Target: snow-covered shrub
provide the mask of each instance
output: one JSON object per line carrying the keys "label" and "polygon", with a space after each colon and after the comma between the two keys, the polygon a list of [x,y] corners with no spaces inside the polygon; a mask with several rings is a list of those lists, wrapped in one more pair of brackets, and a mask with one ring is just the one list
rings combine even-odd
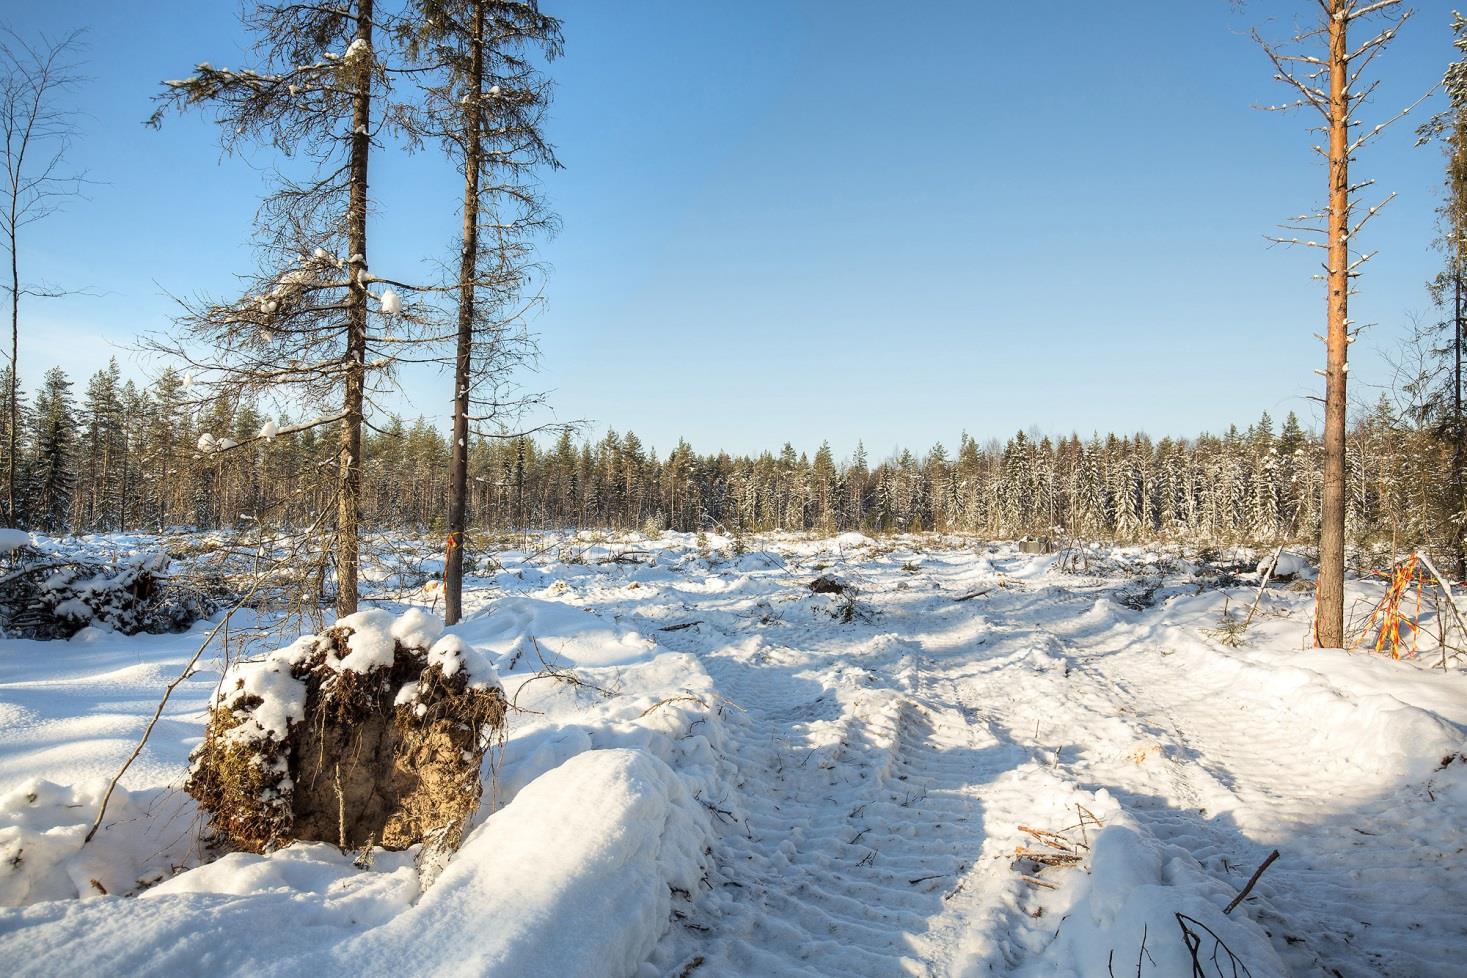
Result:
{"label": "snow-covered shrub", "polygon": [[92,624],[126,634],[179,632],[217,610],[225,589],[206,580],[170,575],[170,558],[160,551],[137,553],[113,564],[78,561],[58,562],[21,552],[17,567],[4,575],[0,595],[0,622],[8,636],[38,639],[65,638]]}
{"label": "snow-covered shrub", "polygon": [[213,704],[205,739],[194,753],[186,789],[210,815],[213,830],[233,847],[262,852],[298,839],[332,842],[352,849],[374,844],[395,850],[426,840],[453,849],[481,796],[480,766],[494,732],[502,729],[506,703],[492,666],[455,635],[440,637],[442,623],[418,608],[396,619],[382,610],[367,610],[342,619],[321,634],[306,636],[258,661],[236,664],[226,675]]}

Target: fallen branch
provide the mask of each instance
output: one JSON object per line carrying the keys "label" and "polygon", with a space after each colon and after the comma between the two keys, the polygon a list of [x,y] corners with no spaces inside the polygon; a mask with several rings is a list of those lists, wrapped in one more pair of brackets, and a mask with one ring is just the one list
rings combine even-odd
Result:
{"label": "fallen branch", "polygon": [[1061,834],[1024,825],[1018,825],[1019,830],[1033,837],[1042,844],[1059,851],[1072,854],[1076,853],[1076,844]]}
{"label": "fallen branch", "polygon": [[703,623],[700,619],[692,621],[665,626],[657,629],[662,632],[672,632],[684,630]]}
{"label": "fallen branch", "polygon": [[1248,614],[1242,624],[1242,628],[1246,629],[1255,616],[1265,589],[1276,569],[1284,547],[1280,545],[1273,554],[1262,577],[1255,599]]}
{"label": "fallen branch", "polygon": [[1266,858],[1253,874],[1239,893],[1228,905],[1224,910],[1224,914],[1229,914],[1246,898],[1262,875],[1273,862],[1278,859],[1281,854],[1275,848]]}
{"label": "fallen branch", "polygon": [[1077,865],[1083,861],[1083,856],[1072,852],[1049,852],[1021,846],[1015,849],[1016,857],[1029,860],[1041,865],[1065,868]]}
{"label": "fallen branch", "polygon": [[619,564],[640,564],[645,563],[638,557],[651,557],[650,551],[634,550],[620,553],[601,558],[596,562],[600,565]]}
{"label": "fallen branch", "polygon": [[[1447,605],[1451,610],[1463,635],[1467,637],[1467,623],[1460,608],[1457,604],[1455,596],[1448,581],[1437,569],[1427,554],[1421,553],[1421,562],[1437,581],[1444,593],[1447,600]],[[1443,643],[1442,654],[1442,668],[1446,670],[1446,650],[1445,643]]]}

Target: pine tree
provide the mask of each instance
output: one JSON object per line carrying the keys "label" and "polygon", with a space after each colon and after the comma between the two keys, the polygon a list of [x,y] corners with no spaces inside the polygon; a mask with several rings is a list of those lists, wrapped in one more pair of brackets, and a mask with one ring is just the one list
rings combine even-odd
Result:
{"label": "pine tree", "polygon": [[[1315,644],[1336,649],[1344,645],[1344,576],[1346,501],[1347,355],[1353,332],[1347,307],[1361,266],[1371,255],[1351,256],[1359,234],[1381,205],[1373,206],[1358,216],[1356,195],[1374,181],[1351,182],[1351,164],[1364,144],[1379,136],[1389,123],[1369,127],[1359,115],[1375,85],[1362,81],[1363,71],[1396,35],[1412,11],[1407,10],[1366,40],[1350,39],[1354,22],[1399,8],[1401,0],[1317,0],[1321,20],[1314,29],[1292,39],[1296,50],[1283,52],[1254,35],[1273,63],[1275,78],[1291,86],[1296,102],[1275,108],[1309,106],[1320,114],[1327,148],[1319,149],[1327,163],[1327,204],[1316,216],[1321,226],[1291,227],[1322,239],[1306,242],[1326,249],[1326,345],[1323,497],[1321,501],[1320,566],[1315,625]],[[1275,239],[1286,244],[1305,244],[1296,236]]]}
{"label": "pine tree", "polygon": [[1442,85],[1448,96],[1448,109],[1434,116],[1418,130],[1420,144],[1441,138],[1446,156],[1443,202],[1439,210],[1441,233],[1438,243],[1446,264],[1429,287],[1435,301],[1447,316],[1428,330],[1425,338],[1435,370],[1423,379],[1418,418],[1436,426],[1438,435],[1450,443],[1450,484],[1441,499],[1442,520],[1451,528],[1451,550],[1457,578],[1467,577],[1467,421],[1463,409],[1463,365],[1467,355],[1467,324],[1464,320],[1464,278],[1467,274],[1467,18],[1453,11],[1451,28],[1459,58],[1447,68]]}
{"label": "pine tree", "polygon": [[[534,66],[534,58],[554,59],[563,48],[559,21],[541,13],[535,0],[415,0],[417,61],[437,79],[426,85],[423,112],[407,117],[413,134],[440,141],[459,169],[464,182],[457,296],[453,413],[445,575],[445,620],[453,625],[461,616],[463,545],[468,499],[468,440],[473,402],[489,402],[502,415],[510,407],[502,397],[508,371],[534,356],[526,331],[512,328],[522,315],[532,236],[554,225],[528,177],[533,167],[559,165],[542,132],[550,88]],[[474,397],[481,384],[490,393]]]}
{"label": "pine tree", "polygon": [[[394,19],[375,10],[374,0],[345,0],[337,5],[261,4],[244,18],[263,64],[260,69],[231,70],[200,63],[189,78],[166,83],[153,123],[158,124],[168,109],[213,106],[226,148],[248,140],[270,145],[313,166],[304,182],[285,178],[260,211],[262,269],[241,298],[192,308],[180,324],[181,335],[156,347],[180,361],[195,362],[201,388],[247,395],[265,394],[289,399],[318,414],[303,426],[338,425],[334,544],[338,615],[357,610],[364,429],[369,388],[387,376],[384,368],[404,356],[401,329],[417,321],[405,313],[397,290],[406,285],[368,272],[368,166],[376,119],[392,115],[383,105],[389,67],[373,40],[393,31]],[[384,282],[389,288],[374,296],[368,286]],[[374,334],[369,300],[378,300]]]}

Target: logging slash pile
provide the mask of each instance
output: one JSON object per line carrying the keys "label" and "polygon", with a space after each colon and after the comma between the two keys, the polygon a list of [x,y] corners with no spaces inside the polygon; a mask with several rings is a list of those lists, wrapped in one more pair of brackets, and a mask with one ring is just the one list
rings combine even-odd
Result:
{"label": "logging slash pile", "polygon": [[125,634],[151,633],[159,634],[183,631],[218,608],[224,589],[207,582],[170,574],[170,557],[161,551],[138,552],[113,562],[86,559],[64,559],[23,545],[6,547],[6,531],[0,531],[0,552],[7,558],[0,567],[0,627],[7,638],[66,639],[90,625]]}
{"label": "logging slash pile", "polygon": [[420,842],[455,850],[481,795],[480,766],[494,736],[503,731],[506,701],[492,666],[454,635],[440,637],[439,620],[416,608],[396,619],[381,610],[368,610],[343,618],[321,634],[305,636],[260,660],[231,666],[212,702],[204,740],[194,752],[186,789],[207,813],[218,842],[244,851],[265,852],[298,840],[330,842],[348,850],[374,846],[399,850]]}

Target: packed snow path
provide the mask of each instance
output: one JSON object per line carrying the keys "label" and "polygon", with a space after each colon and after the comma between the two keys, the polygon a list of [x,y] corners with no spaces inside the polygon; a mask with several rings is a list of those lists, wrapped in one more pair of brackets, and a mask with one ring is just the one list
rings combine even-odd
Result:
{"label": "packed snow path", "polygon": [[[1021,824],[1066,827],[1068,789],[1106,789],[1159,840],[1186,848],[1213,876],[1237,888],[1275,845],[1283,852],[1247,903],[1294,975],[1456,975],[1467,940],[1467,869],[1461,830],[1432,817],[1429,781],[1401,790],[1400,742],[1461,739],[1459,730],[1382,692],[1365,696],[1330,684],[1329,669],[1373,673],[1405,666],[1299,651],[1302,667],[1250,667],[1251,656],[1199,642],[1197,612],[1165,616],[1121,604],[1135,581],[1049,577],[1051,560],[1010,555],[986,561],[961,553],[889,556],[831,568],[859,591],[856,620],[837,625],[800,601],[782,609],[768,592],[801,588],[813,575],[772,556],[757,599],[744,589],[677,587],[659,591],[635,616],[661,644],[698,653],[722,693],[745,712],[733,727],[738,790],[713,806],[722,827],[712,886],[728,895],[669,934],[658,965],[684,961],[689,974],[856,975],[1013,973],[1054,933],[1034,916],[1044,904],[1017,883],[1012,859]],[[1465,702],[1398,675],[1426,706],[1462,721]],[[1113,932],[1114,947],[1135,956],[1140,936]],[[655,630],[692,619],[701,624],[669,634]]]}
{"label": "packed snow path", "polygon": [[[209,932],[225,894],[238,921],[276,931],[308,911],[331,930],[233,954],[231,974],[353,973],[350,948],[392,949],[433,974],[518,978],[545,973],[537,948],[564,951],[557,975],[698,978],[744,976],[1187,976],[1190,970],[1175,913],[1209,922],[1256,978],[1444,978],[1458,974],[1467,938],[1467,672],[1303,648],[1309,593],[1272,588],[1243,648],[1225,648],[1211,634],[1227,597],[1188,566],[1139,550],[1099,549],[1081,572],[1061,572],[1054,556],[1020,556],[1011,545],[908,539],[764,540],[735,556],[727,539],[700,553],[689,536],[614,542],[501,555],[499,572],[474,581],[462,635],[492,657],[520,704],[482,824],[440,885],[420,895],[411,865],[387,853],[365,872],[327,846],[209,864],[176,876],[139,899],[71,900],[0,912],[0,947],[36,975],[82,964],[93,973],[195,973],[189,935]],[[114,768],[152,708],[152,690],[181,663],[194,639],[89,635],[69,643],[10,643],[0,667],[0,795],[31,775],[78,783]],[[206,671],[182,688],[129,786],[147,790],[175,779],[218,673]],[[1079,868],[1039,870],[1015,860],[1015,847],[1033,842],[1019,826],[1066,831],[1095,845]],[[514,953],[416,946],[410,935],[446,906],[461,932],[524,936]],[[51,788],[46,803],[84,825],[94,794]],[[567,865],[559,828],[593,816],[605,825],[579,833],[586,865]],[[1220,913],[1272,848],[1282,854],[1231,918]],[[127,833],[156,821],[157,800],[144,791],[118,820]],[[615,798],[629,811],[666,811],[668,829],[623,823]],[[514,866],[533,866],[538,904],[513,889]],[[825,573],[850,586],[849,594],[812,594],[808,584]],[[578,675],[577,683],[543,682],[542,662]],[[1107,823],[1075,832],[1081,807]],[[621,868],[616,852],[660,852]],[[599,802],[586,801],[588,775],[600,772]],[[623,894],[610,914],[593,910],[612,891]],[[25,801],[9,817],[43,824]],[[63,872],[45,892],[56,897],[72,882]],[[92,870],[67,869],[83,889]]]}

